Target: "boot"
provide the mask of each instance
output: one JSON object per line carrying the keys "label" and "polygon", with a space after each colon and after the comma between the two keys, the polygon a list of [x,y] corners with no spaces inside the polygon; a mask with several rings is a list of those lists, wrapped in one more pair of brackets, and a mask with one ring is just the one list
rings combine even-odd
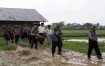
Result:
{"label": "boot", "polygon": [[54,57],[54,53],[52,53],[52,57]]}
{"label": "boot", "polygon": [[98,59],[103,59],[102,56],[98,55],[97,54]]}

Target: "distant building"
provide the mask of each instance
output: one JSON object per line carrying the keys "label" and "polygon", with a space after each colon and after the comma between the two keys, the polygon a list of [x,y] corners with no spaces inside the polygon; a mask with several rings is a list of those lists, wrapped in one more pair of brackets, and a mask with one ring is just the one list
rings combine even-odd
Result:
{"label": "distant building", "polygon": [[73,23],[71,24],[69,25],[71,26],[78,27],[82,26],[81,25],[77,23]]}

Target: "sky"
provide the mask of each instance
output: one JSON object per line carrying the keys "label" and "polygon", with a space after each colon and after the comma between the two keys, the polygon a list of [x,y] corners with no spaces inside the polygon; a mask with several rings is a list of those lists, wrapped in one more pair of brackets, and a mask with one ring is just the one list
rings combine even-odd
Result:
{"label": "sky", "polygon": [[83,24],[87,22],[90,23],[95,23],[93,24],[100,23],[101,25],[105,25],[105,0],[0,0],[0,7],[13,8],[22,8],[35,9],[41,14],[49,21],[44,24],[48,24],[55,23],[62,21],[66,22],[65,23],[65,24],[70,23],[78,23]]}

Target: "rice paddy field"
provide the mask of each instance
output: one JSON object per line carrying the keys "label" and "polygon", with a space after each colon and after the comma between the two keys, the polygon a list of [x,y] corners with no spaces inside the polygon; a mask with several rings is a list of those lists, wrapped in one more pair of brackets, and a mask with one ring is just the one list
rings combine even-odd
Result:
{"label": "rice paddy field", "polygon": [[[85,34],[89,33],[90,30],[63,30],[61,31],[65,34]],[[97,34],[105,34],[105,30],[96,30]]]}

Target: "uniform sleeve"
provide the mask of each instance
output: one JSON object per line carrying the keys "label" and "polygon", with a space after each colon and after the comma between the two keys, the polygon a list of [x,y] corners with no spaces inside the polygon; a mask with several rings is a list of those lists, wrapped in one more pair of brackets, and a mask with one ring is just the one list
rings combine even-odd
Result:
{"label": "uniform sleeve", "polygon": [[90,34],[92,33],[88,33],[89,38],[92,39],[93,39],[92,35]]}

